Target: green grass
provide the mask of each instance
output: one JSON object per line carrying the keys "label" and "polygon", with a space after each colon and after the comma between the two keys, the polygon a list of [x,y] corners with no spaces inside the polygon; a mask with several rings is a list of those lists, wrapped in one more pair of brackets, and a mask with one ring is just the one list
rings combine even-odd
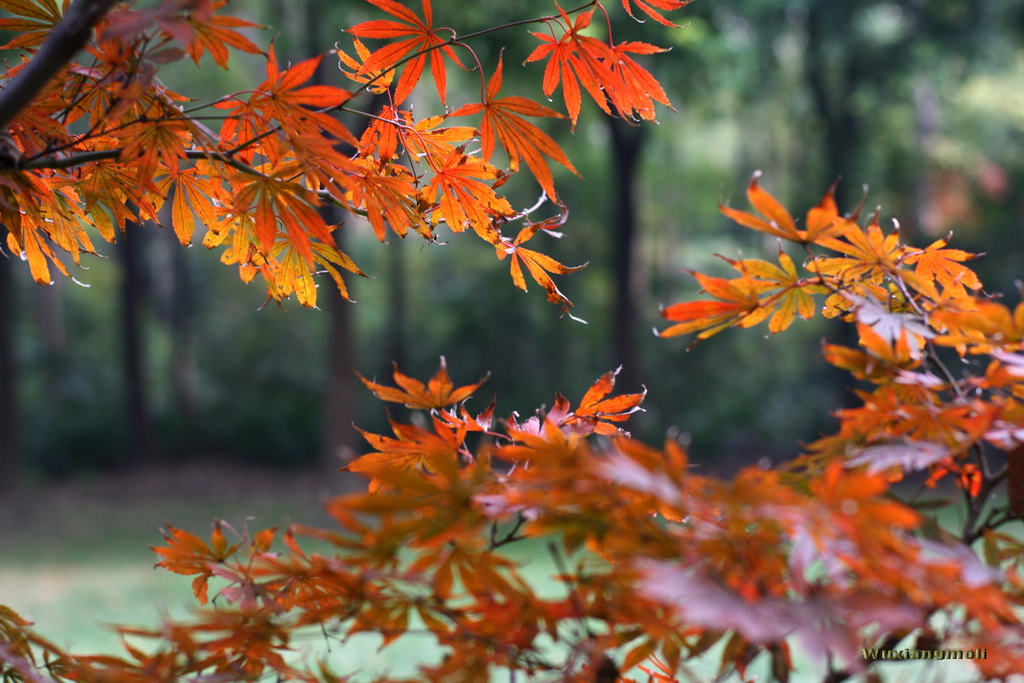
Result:
{"label": "green grass", "polygon": [[158,529],[166,523],[204,535],[208,534],[214,519],[223,519],[237,528],[257,529],[296,522],[320,524],[328,522],[320,503],[319,477],[309,474],[294,476],[271,471],[194,466],[108,478],[85,479],[53,486],[34,486],[19,490],[0,501],[0,601],[35,622],[37,629],[58,644],[80,652],[116,652],[120,650],[119,638],[106,624],[157,625],[164,614],[183,618],[194,603],[188,579],[154,567],[157,557],[149,547],[163,542]]}

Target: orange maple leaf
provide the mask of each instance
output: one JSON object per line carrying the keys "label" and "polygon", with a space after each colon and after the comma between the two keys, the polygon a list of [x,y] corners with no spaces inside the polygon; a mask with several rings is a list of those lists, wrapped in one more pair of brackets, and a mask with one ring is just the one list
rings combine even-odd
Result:
{"label": "orange maple leaf", "polygon": [[[886,279],[904,283],[911,288],[929,297],[937,294],[931,281],[910,270],[901,267],[909,251],[906,246],[901,243],[897,224],[894,230],[886,234],[878,224],[877,210],[864,230],[852,221],[847,221],[838,235],[829,234],[818,238],[817,244],[845,255],[838,257],[818,257],[813,263],[813,270],[820,274],[830,276],[837,285],[853,285],[853,292],[881,300],[889,295],[881,286]],[[836,292],[826,302],[826,316],[831,317],[838,311],[848,307],[841,299],[852,301],[849,297]]]}
{"label": "orange maple leaf", "polygon": [[129,164],[135,163],[146,175],[153,175],[161,164],[173,174],[179,173],[180,162],[186,159],[186,147],[191,146],[194,126],[190,122],[157,120],[128,126],[123,137],[125,142],[118,159]]}
{"label": "orange maple leaf", "polygon": [[935,340],[938,344],[955,347],[962,356],[970,346],[970,353],[988,353],[997,348],[1006,351],[1019,351],[1024,349],[1024,301],[1012,309],[995,301],[970,298],[961,306],[952,306],[934,311],[931,316],[931,325],[942,332]]}
{"label": "orange maple leaf", "polygon": [[943,286],[946,296],[957,297],[968,296],[965,288],[980,290],[982,285],[976,273],[961,263],[975,258],[979,255],[956,249],[946,249],[947,241],[940,238],[922,250],[911,252],[904,260],[905,264],[916,265],[914,273],[925,281],[935,281]]}
{"label": "orange maple leaf", "polygon": [[581,105],[581,85],[606,114],[627,117],[635,115],[646,120],[654,119],[654,101],[671,106],[667,95],[654,77],[631,58],[629,54],[652,54],[666,50],[647,43],[629,41],[610,45],[600,40],[582,34],[592,20],[593,10],[581,13],[573,21],[559,5],[561,20],[565,30],[560,39],[539,33],[532,34],[543,42],[527,57],[526,62],[548,59],[542,84],[544,93],[550,96],[561,81],[564,100],[574,129],[577,121]]}
{"label": "orange maple leaf", "polygon": [[[256,147],[252,143],[259,141],[259,148],[275,165],[289,153],[304,153],[307,158],[335,157],[334,145],[336,141],[342,141],[355,147],[359,143],[341,122],[322,110],[338,106],[353,95],[344,89],[323,85],[300,86],[312,77],[323,57],[319,55],[301,62],[283,71],[278,67],[274,44],[270,45],[266,66],[266,80],[253,91],[247,101],[229,99],[216,104],[216,108],[232,110],[220,128],[222,141],[246,145],[239,156],[250,164]],[[287,145],[277,136],[261,135],[276,122],[287,139]],[[334,139],[320,136],[319,130],[327,131]]]}
{"label": "orange maple leaf", "polygon": [[816,242],[821,237],[841,231],[848,222],[839,216],[834,199],[834,185],[826,194],[819,205],[808,212],[805,230],[798,230],[792,216],[772,195],[759,186],[758,182],[762,171],[755,171],[748,186],[747,193],[748,199],[760,216],[748,212],[736,210],[722,204],[718,205],[720,212],[743,226],[802,244]]}
{"label": "orange maple leaf", "polygon": [[37,222],[25,220],[19,227],[10,229],[7,235],[7,246],[14,254],[22,254],[29,265],[31,275],[37,284],[46,285],[51,284],[51,276],[47,263],[48,259],[56,265],[61,272],[67,275],[66,268],[57,260],[56,255],[50,247],[45,233],[40,232]]}
{"label": "orange maple leaf", "polygon": [[364,158],[376,158],[379,164],[383,166],[395,158],[398,153],[401,129],[408,124],[406,116],[410,112],[397,110],[396,108],[386,104],[381,109],[378,114],[369,121],[359,140],[360,156]]}
{"label": "orange maple leaf", "polygon": [[368,380],[357,372],[358,377],[374,394],[380,400],[400,403],[411,409],[439,409],[462,402],[471,395],[488,379],[489,374],[476,383],[456,388],[448,375],[445,356],[441,356],[438,370],[427,384],[401,373],[396,363],[393,369],[393,378],[398,387],[390,387]]}
{"label": "orange maple leaf", "polygon": [[385,241],[387,224],[399,236],[404,237],[410,227],[426,237],[430,237],[430,229],[419,215],[414,199],[415,195],[414,178],[404,166],[389,163],[382,167],[372,160],[359,158],[351,161],[337,179],[347,190],[346,199],[356,211],[363,207],[376,237],[381,241]]}
{"label": "orange maple leaf", "polygon": [[[657,10],[666,11],[672,11],[683,7],[689,4],[693,0],[635,0],[637,7],[650,17],[659,23],[666,26],[674,28],[678,26],[666,18]],[[631,4],[631,0],[622,0],[622,4],[627,13],[630,17],[642,22],[635,16]]]}
{"label": "orange maple leaf", "polygon": [[958,487],[968,492],[972,498],[977,498],[980,493],[983,481],[982,474],[978,466],[972,463],[961,463],[951,457],[947,457],[934,465],[928,478],[925,483],[928,487],[933,488],[947,474],[953,473]]}
{"label": "orange maple leaf", "polygon": [[565,312],[573,306],[572,302],[560,292],[548,273],[565,274],[576,272],[587,266],[588,262],[577,266],[567,266],[549,256],[521,246],[543,228],[543,222],[525,227],[521,230],[511,244],[503,239],[497,246],[498,258],[502,259],[507,255],[511,256],[510,267],[511,276],[516,287],[527,292],[526,283],[522,269],[524,265],[534,280],[544,288],[549,302],[560,304]]}
{"label": "orange maple leaf", "polygon": [[520,96],[497,97],[503,82],[503,60],[500,56],[497,68],[488,83],[485,102],[465,105],[452,112],[451,116],[470,115],[483,111],[481,130],[482,158],[488,162],[493,154],[496,138],[508,153],[510,167],[513,172],[518,171],[520,158],[524,160],[535,178],[550,198],[557,200],[551,171],[544,159],[545,155],[557,161],[574,173],[580,175],[556,142],[548,135],[520,116],[563,118],[563,115],[551,109]]}
{"label": "orange maple leaf", "polygon": [[612,55],[610,47],[599,40],[580,34],[591,22],[593,10],[581,13],[573,21],[560,6],[559,11],[566,30],[560,39],[536,32],[531,33],[543,42],[526,58],[525,63],[548,59],[542,83],[543,92],[549,97],[561,81],[563,92],[563,99],[568,110],[573,130],[577,122],[581,106],[580,84],[584,87],[604,112],[612,114],[605,95],[606,88],[614,88],[617,80],[607,67]]}
{"label": "orange maple leaf", "polygon": [[770,194],[760,187],[758,181],[761,175],[761,171],[755,171],[748,186],[747,195],[749,201],[765,219],[746,212],[738,211],[724,205],[719,206],[720,212],[729,217],[741,225],[786,239],[800,242],[800,236],[792,217],[786,209]]}
{"label": "orange maple leaf", "polygon": [[470,224],[480,237],[493,244],[498,240],[497,232],[491,225],[492,217],[509,216],[515,213],[506,199],[497,195],[483,180],[493,180],[499,178],[499,170],[479,159],[466,154],[460,149],[452,149],[440,166],[435,168],[435,175],[426,191],[426,196],[433,200],[440,192],[439,207],[443,218],[453,232],[462,232]]}
{"label": "orange maple leaf", "polygon": [[[274,45],[270,44],[266,66],[266,80],[256,89],[256,93],[263,95],[264,99],[260,100],[262,106],[280,108],[276,111],[283,111],[285,107],[293,111],[300,105],[321,108],[337,106],[350,98],[351,93],[341,88],[321,85],[311,85],[299,88],[300,85],[312,78],[324,55],[321,54],[298,63],[283,71],[278,67]],[[308,115],[309,110],[303,109],[301,113]]]}
{"label": "orange maple leaf", "polygon": [[314,207],[318,202],[308,188],[285,179],[293,174],[294,169],[285,168],[270,176],[241,175],[238,180],[247,181],[235,194],[233,212],[237,215],[250,212],[255,203],[254,215],[256,242],[261,254],[267,256],[273,247],[278,233],[277,223],[279,219],[284,227],[289,241],[293,243],[308,265],[314,261],[310,240],[311,236],[323,243],[333,247],[335,243],[330,228]]}
{"label": "orange maple leaf", "polygon": [[197,66],[204,51],[208,51],[218,65],[226,69],[228,60],[228,47],[252,54],[258,54],[262,52],[258,47],[236,30],[240,28],[262,28],[260,25],[230,16],[213,16],[212,11],[227,5],[227,0],[207,4],[207,12],[189,12],[186,19],[188,29],[191,29],[191,34],[179,24],[173,27],[166,25],[162,27],[176,35],[186,35],[189,39],[186,43],[186,50]]}
{"label": "orange maple leaf", "polygon": [[61,11],[54,0],[42,3],[28,2],[3,2],[3,9],[15,17],[0,18],[0,31],[10,32],[15,35],[0,47],[0,50],[33,49],[39,46],[61,20],[62,16]]}
{"label": "orange maple leaf", "polygon": [[158,182],[157,186],[165,196],[171,194],[170,190],[173,182],[174,189],[171,207],[171,222],[175,233],[182,245],[186,246],[192,243],[195,227],[196,215],[209,230],[216,230],[219,221],[217,208],[227,201],[219,184],[199,173],[196,167],[180,169],[178,173],[167,176]]}
{"label": "orange maple leaf", "polygon": [[[156,188],[151,179],[139,175],[136,169],[112,162],[101,162],[86,169],[81,180],[74,185],[84,201],[85,211],[101,234],[108,242],[114,242],[115,228],[124,232],[126,221],[135,221],[141,216],[157,221],[157,211],[151,199],[157,195]],[[130,209],[131,204],[139,209],[136,213]]]}
{"label": "orange maple leaf", "polygon": [[760,305],[772,308],[779,304],[769,322],[769,332],[775,334],[789,327],[798,313],[805,320],[813,317],[815,308],[814,294],[828,293],[827,288],[820,284],[817,279],[800,278],[793,261],[783,249],[780,242],[778,253],[779,265],[760,259],[744,259],[736,261],[724,257],[720,257],[740,272],[754,277],[763,282],[763,290],[779,289],[762,299]]}
{"label": "orange maple leaf", "polygon": [[265,28],[257,24],[232,16],[218,16],[213,13],[227,5],[227,0],[191,0],[187,2],[165,2],[149,8],[125,8],[111,13],[102,24],[100,40],[113,40],[123,44],[129,44],[145,35],[145,30],[155,21],[164,40],[173,39],[184,44],[188,54],[197,66],[204,52],[208,52],[220,67],[227,69],[230,48],[257,55],[262,52],[256,45],[235,29],[244,28]]}
{"label": "orange maple leaf", "polygon": [[[904,504],[880,498],[888,488],[888,483],[883,475],[846,470],[843,463],[835,462],[828,465],[821,478],[810,482],[810,491],[818,501],[841,512],[837,516],[853,516],[853,510],[864,519],[876,519],[891,527],[909,529],[916,527],[921,522],[921,516],[911,508]],[[849,501],[857,502],[857,506],[850,506]]]}
{"label": "orange maple leaf", "polygon": [[703,290],[718,300],[701,300],[672,304],[661,311],[661,316],[676,323],[657,334],[662,337],[675,337],[699,330],[696,341],[708,338],[727,328],[738,324],[744,327],[750,327],[764,320],[773,311],[771,306],[760,307],[759,293],[764,290],[764,283],[745,273],[740,277],[731,279],[715,277],[693,272]]}
{"label": "orange maple leaf", "polygon": [[[356,57],[352,57],[336,46],[336,53],[339,59],[339,70],[350,79],[363,84],[368,91],[375,94],[384,94],[390,87],[394,77],[394,71],[390,70],[383,74],[370,74],[363,71],[362,66],[371,54],[370,50],[357,38],[353,38],[353,43],[356,53]],[[347,67],[353,71],[347,71],[344,67]]]}
{"label": "orange maple leaf", "polygon": [[189,575],[199,574],[192,584],[194,594],[201,604],[207,604],[207,581],[214,574],[212,566],[225,561],[239,548],[240,544],[228,545],[219,522],[214,526],[209,545],[196,535],[168,524],[161,532],[167,542],[167,546],[156,546],[151,548],[161,559],[156,565],[178,574]]}
{"label": "orange maple leaf", "polygon": [[433,474],[439,470],[450,470],[458,458],[458,452],[465,438],[466,430],[459,428],[453,429],[434,416],[433,421],[434,431],[388,420],[396,438],[374,434],[357,429],[375,450],[360,457],[348,464],[344,469],[372,476],[369,491],[385,491],[393,488],[387,474],[396,471],[404,471],[416,474]]}
{"label": "orange maple leaf", "polygon": [[626,41],[610,46],[611,54],[608,61],[610,71],[617,77],[614,88],[605,86],[606,95],[611,99],[619,113],[624,116],[636,115],[645,120],[655,120],[655,101],[660,102],[671,109],[672,105],[667,95],[654,76],[631,58],[627,54],[657,54],[668,50],[648,43],[632,41]]}
{"label": "orange maple leaf", "polygon": [[445,55],[461,68],[465,68],[446,40],[438,34],[442,29],[433,28],[433,12],[430,0],[422,0],[423,20],[408,8],[393,0],[366,0],[377,7],[402,21],[372,20],[358,24],[347,30],[351,33],[363,38],[387,39],[412,36],[403,40],[385,45],[366,57],[356,73],[360,78],[367,75],[386,74],[403,61],[409,60],[397,82],[394,99],[396,104],[401,104],[409,95],[419,80],[429,55],[432,73],[441,102],[445,105],[446,95],[446,69],[444,61]]}
{"label": "orange maple leaf", "polygon": [[[584,426],[589,430],[602,435],[610,435],[618,433],[621,429],[613,423],[624,422],[635,413],[643,410],[640,406],[646,396],[646,389],[641,393],[623,394],[608,398],[615,385],[615,378],[621,370],[621,366],[615,370],[606,372],[588,388],[575,411],[565,417],[555,420],[562,426]],[[556,399],[556,404],[546,418],[553,419],[560,402]]]}
{"label": "orange maple leaf", "polygon": [[408,125],[394,125],[402,144],[408,152],[418,157],[445,158],[451,150],[456,148],[456,143],[462,143],[480,136],[480,131],[470,126],[440,126],[450,115],[435,115],[413,123],[411,113],[403,110],[402,114],[408,118]]}

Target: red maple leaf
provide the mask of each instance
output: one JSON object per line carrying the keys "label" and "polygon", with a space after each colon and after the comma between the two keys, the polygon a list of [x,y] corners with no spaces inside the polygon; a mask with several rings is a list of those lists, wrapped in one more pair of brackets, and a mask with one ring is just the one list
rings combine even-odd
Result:
{"label": "red maple leaf", "polygon": [[[665,26],[673,27],[677,27],[677,25],[665,18],[659,11],[672,11],[683,7],[689,4],[693,0],[635,0],[637,7],[651,18]],[[634,14],[631,5],[631,0],[622,0],[623,6],[629,16],[640,21]]]}
{"label": "red maple leaf", "polygon": [[396,364],[393,370],[393,378],[398,387],[390,387],[368,380],[357,372],[358,377],[374,394],[380,400],[400,403],[411,409],[439,409],[462,402],[487,380],[487,375],[476,383],[456,388],[448,375],[445,356],[441,356],[439,368],[426,384],[400,372]]}
{"label": "red maple leaf", "polygon": [[422,0],[423,20],[411,10],[392,0],[366,0],[372,4],[400,20],[396,21],[383,19],[364,22],[350,28],[348,32],[363,38],[387,39],[412,36],[403,40],[385,45],[368,56],[359,68],[358,76],[385,74],[405,60],[409,60],[397,83],[394,99],[397,105],[407,98],[419,80],[429,55],[431,69],[442,105],[446,99],[446,69],[443,57],[447,56],[460,67],[464,68],[452,49],[438,33],[441,29],[432,28],[433,12],[430,0]]}
{"label": "red maple leaf", "polygon": [[606,113],[612,114],[605,97],[605,89],[614,88],[617,80],[607,67],[613,54],[608,45],[597,39],[581,35],[581,31],[588,27],[592,18],[593,10],[581,13],[573,22],[561,7],[558,8],[566,29],[560,40],[544,34],[532,32],[542,43],[524,61],[531,62],[548,58],[542,84],[543,92],[549,97],[561,81],[563,97],[574,129],[581,107],[581,84]]}
{"label": "red maple leaf", "polygon": [[452,112],[453,116],[468,115],[483,111],[481,128],[482,158],[489,162],[495,147],[495,140],[499,141],[508,154],[510,167],[513,172],[518,171],[520,159],[524,160],[538,182],[550,198],[557,199],[552,176],[544,156],[554,159],[574,173],[579,174],[556,142],[548,135],[534,125],[525,120],[522,116],[563,118],[562,114],[526,98],[518,96],[497,97],[503,82],[503,60],[499,57],[499,63],[487,86],[485,102],[465,105]]}

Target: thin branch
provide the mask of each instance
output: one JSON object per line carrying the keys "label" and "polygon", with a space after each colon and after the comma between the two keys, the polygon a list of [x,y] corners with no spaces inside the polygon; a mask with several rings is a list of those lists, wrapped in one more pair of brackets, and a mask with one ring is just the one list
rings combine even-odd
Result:
{"label": "thin branch", "polygon": [[117,159],[123,151],[119,148],[108,150],[98,150],[76,153],[58,157],[50,156],[38,157],[25,162],[17,167],[23,170],[52,170],[73,168],[87,164],[105,160]]}
{"label": "thin branch", "polygon": [[507,544],[527,538],[519,533],[519,532],[525,524],[528,519],[520,512],[513,527],[500,540],[497,536],[497,522],[492,523],[489,550],[493,550]]}
{"label": "thin branch", "polygon": [[[40,157],[27,162],[18,167],[23,170],[68,169],[105,160],[117,160],[122,152],[121,148],[106,150],[98,150],[76,153],[61,157]],[[244,173],[261,177],[266,175],[256,169],[226,154],[203,150],[184,150],[185,157],[189,159],[212,159],[229,165]]]}
{"label": "thin branch", "polygon": [[[47,170],[66,169],[106,160],[117,160],[123,150],[118,148],[109,150],[99,150],[77,153],[61,157],[40,157],[21,164],[18,168],[24,170]],[[221,153],[204,150],[185,150],[185,157],[189,159],[207,159],[221,162],[249,175],[266,178],[266,174],[225,153]],[[342,201],[326,190],[321,190],[315,193],[319,200],[334,204],[354,214],[366,216],[366,209],[357,209]]]}
{"label": "thin branch", "polygon": [[86,44],[96,23],[111,9],[116,0],[76,0],[28,63],[0,93],[0,130],[5,129],[10,123],[72,58]]}

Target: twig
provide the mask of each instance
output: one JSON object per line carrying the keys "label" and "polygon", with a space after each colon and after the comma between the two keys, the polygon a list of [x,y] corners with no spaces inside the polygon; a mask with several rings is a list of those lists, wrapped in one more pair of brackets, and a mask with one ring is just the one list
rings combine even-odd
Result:
{"label": "twig", "polygon": [[525,536],[519,535],[519,532],[525,524],[527,520],[523,514],[519,513],[513,527],[506,534],[503,538],[497,539],[497,522],[493,523],[491,527],[491,536],[489,549],[493,550],[502,546],[519,540],[523,540]]}

